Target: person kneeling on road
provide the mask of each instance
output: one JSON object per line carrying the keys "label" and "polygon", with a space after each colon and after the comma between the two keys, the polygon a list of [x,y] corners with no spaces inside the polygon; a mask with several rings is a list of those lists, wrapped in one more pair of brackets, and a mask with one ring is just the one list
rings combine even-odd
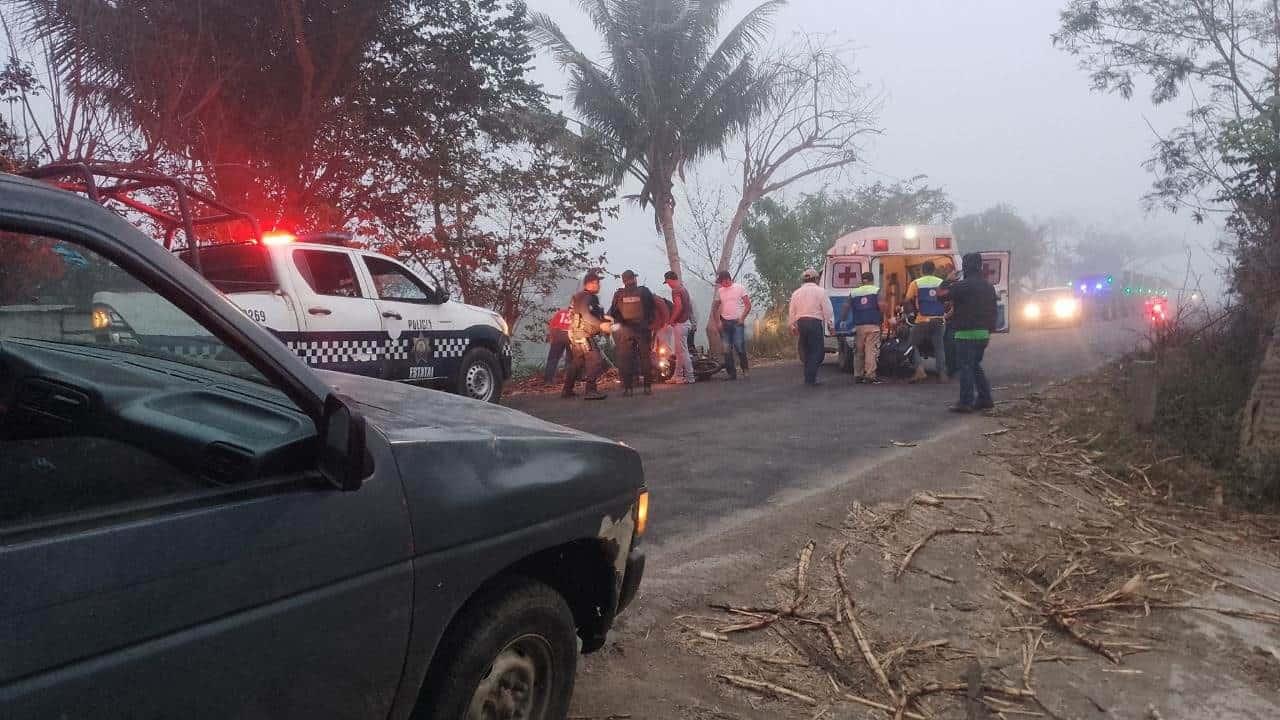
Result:
{"label": "person kneeling on road", "polygon": [[851,314],[855,335],[854,362],[854,372],[855,382],[877,384],[881,382],[878,377],[878,364],[884,315],[887,306],[880,289],[874,282],[874,273],[864,272],[861,277],[861,284],[851,291],[848,302],[842,312],[841,323],[845,323]]}
{"label": "person kneeling on road", "polygon": [[964,413],[993,408],[994,404],[989,383],[983,370],[982,363],[991,333],[996,327],[998,298],[995,288],[983,277],[981,253],[972,253],[962,256],[963,279],[949,284],[942,292],[953,304],[953,322],[960,389],[959,402],[949,408],[953,411]]}
{"label": "person kneeling on road", "polygon": [[620,322],[613,335],[618,349],[618,367],[622,382],[624,396],[632,396],[636,375],[642,375],[644,395],[650,395],[653,376],[653,364],[651,360],[652,337],[651,332],[656,313],[654,297],[648,288],[638,284],[636,274],[628,269],[621,274],[624,286],[615,292],[609,315]]}
{"label": "person kneeling on road", "polygon": [[570,309],[572,315],[569,333],[569,345],[571,361],[561,396],[565,398],[575,397],[573,387],[585,370],[585,400],[599,400],[608,397],[598,391],[597,382],[603,371],[603,357],[596,343],[596,336],[612,332],[612,321],[600,308],[599,300],[600,276],[593,271],[585,276],[582,289],[571,298]]}
{"label": "person kneeling on road", "polygon": [[798,335],[805,384],[812,386],[821,384],[817,378],[818,370],[824,358],[824,329],[834,331],[834,314],[830,300],[825,291],[818,285],[819,275],[815,269],[810,268],[803,271],[801,287],[794,291],[790,299],[789,310],[789,325],[793,335]]}

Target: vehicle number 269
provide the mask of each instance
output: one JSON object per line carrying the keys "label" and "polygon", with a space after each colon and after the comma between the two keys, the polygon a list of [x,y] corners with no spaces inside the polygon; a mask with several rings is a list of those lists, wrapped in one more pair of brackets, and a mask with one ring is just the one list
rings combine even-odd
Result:
{"label": "vehicle number 269", "polygon": [[248,308],[242,308],[247,317],[256,322],[261,323],[265,323],[267,320],[267,315],[264,310]]}

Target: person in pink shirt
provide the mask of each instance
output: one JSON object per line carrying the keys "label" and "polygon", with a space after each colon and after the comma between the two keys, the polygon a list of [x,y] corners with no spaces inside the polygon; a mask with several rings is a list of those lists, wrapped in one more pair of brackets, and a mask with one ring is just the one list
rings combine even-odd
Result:
{"label": "person in pink shirt", "polygon": [[813,387],[822,383],[816,377],[824,356],[824,330],[834,331],[834,314],[831,302],[825,291],[818,285],[819,275],[815,269],[809,268],[802,274],[802,285],[791,296],[789,306],[789,324],[792,334],[798,336],[805,384]]}
{"label": "person in pink shirt", "polygon": [[751,310],[752,305],[746,289],[740,284],[735,282],[728,271],[720,271],[717,276],[715,307],[719,315],[721,336],[724,347],[726,372],[730,380],[737,380],[737,370],[734,363],[734,357],[736,352],[744,377],[748,372],[748,361],[745,342],[745,321]]}

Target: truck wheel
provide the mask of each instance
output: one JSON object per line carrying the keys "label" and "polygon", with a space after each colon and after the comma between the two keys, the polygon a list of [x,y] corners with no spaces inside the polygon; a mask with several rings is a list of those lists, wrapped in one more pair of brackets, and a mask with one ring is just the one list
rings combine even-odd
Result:
{"label": "truck wheel", "polygon": [[456,381],[456,392],[461,395],[486,402],[497,402],[501,396],[502,377],[499,362],[495,354],[487,349],[478,347],[470,350],[463,356]]}
{"label": "truck wheel", "polygon": [[556,720],[566,716],[575,681],[577,654],[577,639],[573,616],[565,600],[549,586],[536,581],[519,579],[503,584],[468,604],[443,638],[423,689],[422,702],[429,707],[419,707],[414,714],[415,720],[486,720],[490,718],[520,718],[530,720]]}

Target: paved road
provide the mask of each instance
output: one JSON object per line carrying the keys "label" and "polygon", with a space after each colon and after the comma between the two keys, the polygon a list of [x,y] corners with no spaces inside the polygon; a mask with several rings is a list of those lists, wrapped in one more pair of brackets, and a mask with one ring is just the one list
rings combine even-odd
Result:
{"label": "paved road", "polygon": [[[874,458],[894,441],[920,440],[938,434],[954,416],[945,410],[959,392],[955,384],[855,386],[829,362],[823,369],[821,387],[804,387],[797,362],[760,368],[737,383],[719,379],[689,387],[662,386],[650,397],[621,398],[620,394],[601,402],[567,401],[544,395],[515,397],[508,404],[540,417],[626,443],[640,451],[653,498],[649,544],[657,550],[688,535],[745,519],[747,513],[766,510],[770,500],[789,492],[809,492],[838,484],[858,460]],[[998,399],[1026,393],[1032,386],[1084,372],[1109,357],[1134,347],[1136,333],[1114,324],[1099,324],[1076,330],[1016,331],[993,339],[986,366]],[[904,486],[923,469],[903,466]]]}

